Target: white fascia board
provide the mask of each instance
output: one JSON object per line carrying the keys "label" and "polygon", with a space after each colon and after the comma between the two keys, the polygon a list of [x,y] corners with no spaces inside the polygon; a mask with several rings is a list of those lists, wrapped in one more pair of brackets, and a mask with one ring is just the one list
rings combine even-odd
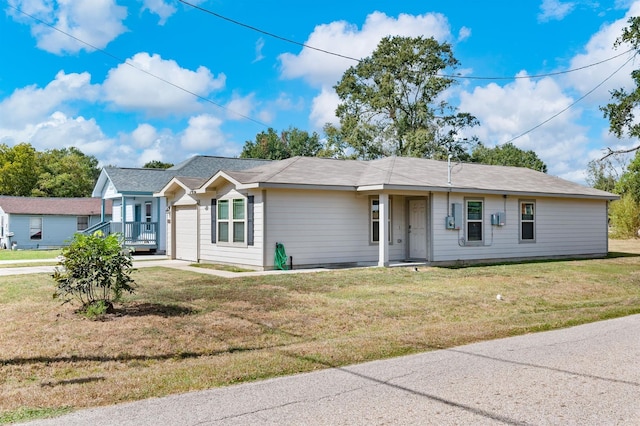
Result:
{"label": "white fascia board", "polygon": [[188,188],[181,182],[176,178],[174,176],[160,191],[153,194],[154,197],[168,197],[167,193],[172,192],[173,188],[178,187],[183,188],[186,192],[190,192],[190,189]]}
{"label": "white fascia board", "polygon": [[321,190],[334,191],[348,191],[352,192],[357,190],[357,188],[353,186],[327,185],[304,184],[288,183],[277,183],[262,182],[258,183],[253,183],[249,184],[241,185],[236,188],[241,189],[245,189],[260,188],[267,189],[271,188],[286,189]]}
{"label": "white fascia board", "polygon": [[215,186],[213,189],[209,189],[209,187],[215,184],[217,180],[223,179],[234,185],[236,188],[240,188],[243,184],[234,179],[223,171],[219,171],[208,180],[199,188],[194,193],[201,194],[210,193],[215,190]]}

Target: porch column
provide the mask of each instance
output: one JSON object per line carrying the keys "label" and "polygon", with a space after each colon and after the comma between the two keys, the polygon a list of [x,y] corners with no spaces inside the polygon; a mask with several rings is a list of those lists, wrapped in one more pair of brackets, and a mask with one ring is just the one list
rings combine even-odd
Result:
{"label": "porch column", "polygon": [[389,237],[390,233],[389,226],[389,195],[380,193],[379,196],[379,257],[378,266],[383,267],[389,266]]}
{"label": "porch column", "polygon": [[100,221],[101,223],[105,222],[106,210],[106,201],[103,197],[101,200],[101,217]]}

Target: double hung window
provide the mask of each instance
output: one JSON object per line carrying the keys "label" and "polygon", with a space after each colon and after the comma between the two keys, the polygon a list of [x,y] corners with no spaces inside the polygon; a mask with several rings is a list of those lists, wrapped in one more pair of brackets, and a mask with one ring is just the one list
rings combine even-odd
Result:
{"label": "double hung window", "polygon": [[[380,209],[379,200],[376,198],[372,198],[370,201],[370,228],[371,242],[379,242],[380,238]],[[391,210],[391,198],[389,198],[388,212],[389,212],[387,219],[389,232],[388,240],[391,241]]]}
{"label": "double hung window", "polygon": [[89,216],[77,216],[77,231],[82,231],[88,228],[89,226]]}
{"label": "double hung window", "polygon": [[33,240],[41,240],[42,238],[42,217],[32,217],[30,218],[29,227],[29,231],[30,239]]}
{"label": "double hung window", "polygon": [[246,212],[245,208],[246,204],[245,199],[225,199],[217,201],[217,241],[221,242],[242,243],[246,243],[245,233],[246,235],[246,219],[245,221]]}
{"label": "double hung window", "polygon": [[532,201],[520,201],[520,240],[530,242],[535,241],[535,203]]}
{"label": "double hung window", "polygon": [[466,236],[467,242],[473,243],[475,242],[483,242],[483,200],[466,200]]}

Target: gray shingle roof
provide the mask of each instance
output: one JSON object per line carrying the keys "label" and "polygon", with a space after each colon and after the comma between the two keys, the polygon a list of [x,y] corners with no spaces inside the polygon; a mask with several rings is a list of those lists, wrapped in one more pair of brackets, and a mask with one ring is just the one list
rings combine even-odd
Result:
{"label": "gray shingle roof", "polygon": [[[101,198],[57,198],[0,196],[0,206],[6,213],[17,214],[59,215],[101,215]],[[108,201],[105,206],[106,214],[110,216],[112,203]]]}
{"label": "gray shingle roof", "polygon": [[612,199],[619,198],[614,194],[588,187],[540,172],[525,168],[487,165],[471,163],[451,163],[451,186],[448,182],[448,162],[416,158],[392,157],[369,161],[341,160],[317,158],[295,157],[289,159],[270,163],[253,169],[242,171],[225,171],[229,176],[244,184],[335,186],[351,187],[355,190],[383,186],[388,189],[409,189],[441,191],[458,191],[515,194],[530,194]]}
{"label": "gray shingle roof", "polygon": [[119,193],[147,193],[151,194],[159,191],[174,177],[199,178],[205,179],[211,177],[218,171],[223,169],[234,170],[241,170],[263,165],[271,160],[266,160],[231,158],[208,156],[195,156],[179,164],[168,169],[129,168],[111,167],[104,167],[105,172]]}

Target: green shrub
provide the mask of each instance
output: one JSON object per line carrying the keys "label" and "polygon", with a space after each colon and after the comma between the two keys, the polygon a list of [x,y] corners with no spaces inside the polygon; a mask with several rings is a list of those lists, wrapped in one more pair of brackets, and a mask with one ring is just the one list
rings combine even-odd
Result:
{"label": "green shrub", "polygon": [[76,300],[81,303],[81,311],[93,315],[113,312],[113,304],[121,299],[123,292],[133,293],[136,285],[130,275],[132,271],[132,258],[130,252],[122,247],[121,241],[118,235],[114,234],[104,237],[100,231],[92,235],[76,234],[68,247],[63,248],[59,263],[52,276],[56,283],[57,287],[54,297],[63,299],[65,303]]}
{"label": "green shrub", "polygon": [[617,238],[636,238],[640,229],[640,205],[629,195],[623,195],[619,200],[613,201],[610,205],[609,213],[613,230],[612,237]]}

